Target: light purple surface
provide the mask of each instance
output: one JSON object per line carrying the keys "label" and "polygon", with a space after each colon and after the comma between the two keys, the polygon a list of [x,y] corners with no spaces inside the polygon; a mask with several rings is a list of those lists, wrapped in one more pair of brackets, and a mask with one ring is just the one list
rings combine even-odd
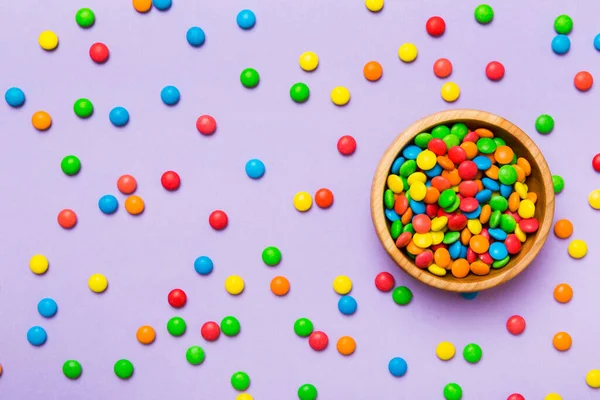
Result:
{"label": "light purple surface", "polygon": [[[28,102],[19,111],[0,105],[0,180],[2,184],[0,236],[0,331],[0,399],[235,399],[229,378],[237,370],[247,371],[253,381],[249,391],[256,400],[294,399],[299,386],[310,381],[319,389],[319,399],[442,399],[443,386],[451,381],[462,385],[465,400],[501,399],[516,391],[533,400],[555,391],[566,400],[598,399],[600,393],[584,384],[587,371],[600,368],[598,233],[599,214],[587,205],[587,193],[599,187],[599,177],[590,166],[592,156],[600,150],[598,86],[583,95],[572,86],[574,73],[586,69],[600,79],[600,55],[592,46],[598,31],[599,1],[494,1],[495,20],[483,27],[472,19],[477,1],[388,1],[381,14],[369,13],[362,0],[244,1],[175,1],[169,12],[136,13],[128,0],[45,1],[15,0],[0,5],[0,91],[16,85],[25,91]],[[568,258],[567,243],[551,236],[537,260],[518,278],[471,301],[421,285],[400,271],[385,253],[374,234],[369,213],[370,182],[378,159],[395,136],[415,120],[437,111],[456,107],[483,109],[505,117],[528,132],[544,152],[553,172],[566,178],[565,191],[557,196],[555,217],[572,219],[576,237],[587,241],[591,251],[582,261]],[[203,322],[234,314],[242,323],[242,334],[207,344],[198,333]],[[386,270],[414,291],[413,303],[403,308],[373,287],[374,276]],[[146,202],[146,212],[137,219],[127,214],[115,180],[126,172],[138,178],[138,193]],[[463,91],[457,103],[447,104],[439,96],[442,81],[434,77],[431,64],[439,57],[448,57],[455,67],[451,78]],[[296,191],[314,192],[324,186],[335,192],[335,206],[299,214],[291,204]],[[308,317],[331,338],[328,350],[318,354],[292,332],[297,317]],[[339,274],[351,276],[360,310],[352,317],[340,315],[331,282]],[[571,52],[560,58],[550,50],[554,18],[564,12],[574,17]],[[90,44],[102,40],[111,49],[110,61],[99,67],[87,56]],[[214,137],[202,137],[194,128],[197,116],[212,114],[219,125]],[[42,109],[53,115],[53,127],[45,133],[36,132],[29,121],[33,112]],[[84,168],[75,178],[62,174],[59,161],[68,153],[79,156]],[[289,87],[298,80],[309,84],[311,99],[299,106],[289,100]],[[84,31],[73,21],[76,9],[86,6],[96,11],[96,26]],[[113,363],[123,357],[135,363],[135,377],[125,382],[113,376]],[[182,189],[170,194],[160,186],[161,173],[171,168],[182,176]],[[425,33],[425,20],[440,14],[448,25],[444,36],[435,40]],[[38,47],[37,35],[48,28],[60,37],[59,49],[49,54]],[[336,108],[329,99],[329,91],[340,84],[349,88],[353,97],[348,107]],[[105,216],[98,211],[97,200],[106,193],[116,194],[121,206],[114,216]],[[212,231],[206,219],[215,208],[227,211],[231,225],[223,232]],[[254,181],[245,176],[244,165],[250,158],[261,158],[268,169],[262,180]],[[55,218],[62,208],[74,208],[80,221],[71,232],[59,228]],[[243,7],[255,10],[258,25],[250,31],[239,30],[234,18]],[[321,57],[318,70],[308,75],[298,67],[298,56],[309,49]],[[121,130],[108,121],[109,110],[118,104],[130,110],[130,124]],[[195,24],[206,30],[207,42],[198,50],[186,44],[185,31]],[[348,133],[358,141],[358,151],[347,159],[336,152],[336,140]],[[268,286],[275,275],[287,276],[293,288],[287,297],[275,298]],[[494,84],[485,78],[485,64],[499,59],[507,69],[505,80]],[[89,120],[77,119],[71,108],[78,97],[88,97],[96,106]],[[229,296],[222,287],[226,276],[241,274],[247,289],[238,297]],[[471,341],[480,344],[485,355],[478,365],[469,365],[462,358],[462,348]],[[242,88],[238,74],[246,67],[255,67],[262,77],[255,91]],[[38,349],[26,342],[27,329],[39,324],[48,330],[48,342]],[[46,321],[35,310],[38,300],[53,296],[60,309],[55,317]],[[261,262],[261,250],[272,244],[282,249],[283,262],[274,269]],[[44,276],[33,275],[28,267],[29,257],[40,252],[48,257],[51,267]],[[535,132],[534,120],[542,112],[555,116],[555,131],[544,137]],[[562,281],[573,285],[573,302],[563,306],[552,299],[553,288]],[[378,83],[368,83],[361,74],[364,63],[379,60],[385,73]],[[97,296],[87,288],[87,278],[98,271],[109,279],[109,291]],[[203,365],[194,368],[185,361],[185,351],[189,345],[201,345],[208,355]],[[62,376],[61,366],[67,358],[81,361],[85,373],[73,382]],[[183,310],[174,310],[167,303],[167,293],[177,286],[187,291],[189,301]],[[518,338],[507,333],[504,322],[515,313],[527,319],[527,330]],[[158,330],[155,344],[145,347],[136,342],[135,330],[146,323]],[[188,332],[176,339],[166,332],[166,321],[177,314],[187,320]],[[396,53],[403,42],[415,42],[420,54],[413,64],[402,64]],[[394,378],[387,372],[387,362],[398,355],[406,359],[410,369],[404,378]],[[342,335],[354,336],[359,346],[352,357],[342,357],[334,346]],[[176,107],[166,107],[159,98],[165,85],[177,85],[183,97]],[[442,340],[456,345],[458,353],[450,363],[437,360],[434,347]],[[208,277],[197,276],[192,263],[201,254],[213,258],[215,271]],[[570,332],[574,346],[564,354],[553,349],[551,341],[556,331]]]}

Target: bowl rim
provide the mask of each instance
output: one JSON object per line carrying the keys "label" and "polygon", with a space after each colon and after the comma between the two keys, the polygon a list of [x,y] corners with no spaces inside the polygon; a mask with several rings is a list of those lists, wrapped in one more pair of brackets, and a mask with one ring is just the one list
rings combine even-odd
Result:
{"label": "bowl rim", "polygon": [[[554,214],[554,192],[550,170],[544,157],[540,150],[529,136],[516,125],[497,115],[484,111],[472,109],[453,109],[438,112],[425,117],[415,122],[397,136],[388,147],[379,161],[373,178],[370,197],[372,221],[377,235],[385,250],[398,266],[414,278],[430,286],[452,292],[473,292],[485,290],[507,282],[515,277],[525,269],[535,258],[543,246],[550,231]],[[540,168],[546,201],[544,205],[545,213],[536,238],[529,252],[514,266],[483,280],[474,282],[460,282],[450,281],[443,277],[439,277],[417,267],[397,247],[389,232],[384,213],[383,198],[386,180],[393,162],[404,147],[419,133],[428,131],[432,126],[462,121],[479,122],[495,126],[507,132],[528,149],[531,155]]]}

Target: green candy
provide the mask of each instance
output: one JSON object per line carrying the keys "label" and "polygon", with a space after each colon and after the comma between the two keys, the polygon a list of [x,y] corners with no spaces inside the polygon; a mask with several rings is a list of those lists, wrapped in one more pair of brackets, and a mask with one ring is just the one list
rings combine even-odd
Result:
{"label": "green candy", "polygon": [[401,305],[405,305],[409,304],[412,299],[413,295],[411,291],[408,287],[402,286],[398,286],[393,290],[392,295],[393,300],[396,304]]}
{"label": "green candy", "polygon": [[390,228],[391,235],[394,240],[395,240],[399,237],[402,232],[403,226],[401,220],[397,220],[392,223],[392,224]]}
{"label": "green candy", "polygon": [[455,135],[462,141],[469,131],[467,126],[463,123],[457,123],[452,126],[451,130],[451,134]]}
{"label": "green candy", "polygon": [[239,334],[241,327],[239,320],[232,316],[227,316],[222,319],[220,326],[221,330],[223,334],[229,337],[233,337]]}
{"label": "green candy", "polygon": [[317,390],[315,386],[311,384],[303,384],[298,390],[298,398],[301,400],[313,400],[317,399],[318,394]]}
{"label": "green candy", "polygon": [[505,165],[501,167],[500,168],[498,172],[498,178],[499,180],[502,184],[511,186],[512,185],[517,181],[518,177],[517,171],[515,169],[512,165]]}
{"label": "green candy", "polygon": [[300,82],[293,85],[290,90],[290,96],[294,102],[299,103],[303,103],[307,101],[310,95],[310,91],[307,85],[303,83]]}
{"label": "green candy", "polygon": [[492,213],[489,220],[489,224],[490,228],[495,228],[499,225],[502,214],[499,210],[493,212]]}
{"label": "green candy", "polygon": [[417,135],[414,140],[415,145],[423,149],[427,148],[429,141],[434,137],[430,134],[425,132]]}
{"label": "green candy", "polygon": [[406,160],[401,166],[399,171],[401,176],[407,178],[413,173],[416,172],[417,166],[416,161],[414,160]]}
{"label": "green candy", "polygon": [[491,22],[493,20],[494,16],[494,12],[491,6],[490,6],[486,4],[482,4],[478,6],[477,6],[474,12],[474,16],[477,22],[481,24],[487,24]]}
{"label": "green candy", "polygon": [[251,68],[247,68],[242,71],[242,72],[240,76],[240,80],[243,86],[247,88],[252,88],[256,87],[259,83],[260,79],[258,72],[255,69]]}
{"label": "green candy", "polygon": [[451,244],[456,242],[460,237],[460,232],[453,231],[449,231],[444,234],[443,243],[446,244]]}
{"label": "green candy", "polygon": [[476,144],[479,151],[484,154],[490,154],[494,153],[497,147],[497,145],[495,141],[491,138],[482,138],[478,140]]}
{"label": "green candy", "polygon": [[460,199],[457,195],[456,198],[453,204],[449,207],[444,208],[444,211],[448,213],[449,213],[453,212],[457,210],[460,204]]}
{"label": "green candy", "polygon": [[234,373],[231,378],[231,384],[234,389],[239,391],[243,391],[247,390],[250,385],[250,378],[247,373],[241,371],[237,371],[239,372]]}
{"label": "green candy", "polygon": [[94,108],[92,103],[89,99],[85,98],[81,98],[77,100],[76,100],[73,107],[74,112],[78,117],[82,118],[86,118],[90,117],[93,113]]}
{"label": "green candy", "polygon": [[61,162],[61,168],[63,172],[67,175],[71,176],[75,175],[80,172],[81,166],[81,162],[76,156],[72,155],[67,155],[69,156],[65,156]]}
{"label": "green candy", "polygon": [[555,19],[554,26],[555,31],[559,34],[563,34],[566,35],[570,33],[572,31],[573,27],[573,21],[571,17],[567,15],[564,14],[559,16]]}
{"label": "green candy", "polygon": [[535,124],[536,130],[541,134],[548,134],[553,130],[554,126],[554,120],[550,115],[546,114],[543,114],[536,118]]}
{"label": "green candy", "polygon": [[180,317],[173,317],[168,321],[167,325],[167,329],[169,333],[173,336],[177,337],[181,336],[185,333],[186,329],[186,322]]}
{"label": "green candy", "polygon": [[410,189],[408,189],[404,194],[408,202],[410,202],[411,198],[410,193]]}
{"label": "green candy", "polygon": [[494,268],[498,269],[504,267],[510,260],[510,255],[509,255],[504,258],[505,259],[494,261],[492,264],[492,268]]}
{"label": "green candy", "polygon": [[303,337],[307,337],[312,333],[314,328],[312,323],[309,319],[305,318],[300,318],[295,321],[294,326],[294,331],[298,336]]}
{"label": "green candy", "polygon": [[504,146],[506,145],[506,141],[498,137],[494,137],[496,138],[493,138],[494,142],[496,143],[497,147]]}
{"label": "green candy", "polygon": [[454,383],[449,383],[444,387],[443,394],[445,399],[448,400],[461,400],[462,398],[462,389],[458,384]]}
{"label": "green candy", "polygon": [[281,260],[282,256],[280,251],[277,247],[271,246],[269,246],[264,249],[262,253],[262,259],[265,264],[269,266],[275,266],[279,264]]}
{"label": "green candy", "polygon": [[506,214],[502,214],[499,225],[500,229],[507,233],[511,233],[515,231],[517,224],[515,219],[512,215]]}
{"label": "green candy", "polygon": [[126,359],[121,359],[116,362],[114,366],[114,371],[115,375],[121,379],[128,379],[132,376],[134,371],[134,367],[132,363],[130,361]]}
{"label": "green candy", "polygon": [[408,185],[407,177],[401,176],[400,177],[401,181],[402,179],[403,184],[403,188],[409,188],[409,183]]}
{"label": "green candy", "polygon": [[88,28],[92,26],[95,22],[95,15],[93,11],[91,9],[87,8],[82,8],[77,11],[75,18],[78,25],[83,28]]}
{"label": "green candy", "polygon": [[442,139],[445,143],[447,147],[447,149],[449,149],[455,146],[459,146],[461,141],[459,137],[450,133]]}
{"label": "green candy", "polygon": [[556,193],[560,193],[563,191],[565,183],[563,178],[561,176],[557,175],[552,175],[552,181],[555,194]]}
{"label": "green candy", "polygon": [[62,369],[63,373],[67,378],[72,379],[72,380],[77,379],[81,376],[82,372],[82,367],[80,363],[78,361],[74,360],[67,360],[63,365]]}
{"label": "green candy", "polygon": [[514,153],[513,158],[510,163],[510,165],[512,165],[516,164],[518,159],[516,153],[515,155]]}
{"label": "green candy", "polygon": [[482,350],[480,346],[474,343],[469,343],[471,344],[466,345],[463,351],[463,356],[466,361],[472,364],[474,364],[480,361],[482,357]]}
{"label": "green candy", "polygon": [[391,209],[394,207],[395,199],[394,194],[390,189],[386,189],[384,193],[384,204],[387,209]]}
{"label": "green candy", "polygon": [[494,211],[499,210],[497,211],[504,212],[508,207],[508,200],[502,196],[496,195],[490,199],[489,203],[492,210]]}
{"label": "green candy", "polygon": [[402,232],[402,233],[407,232],[411,232],[409,233],[414,234],[416,232],[414,228],[412,223],[409,223],[403,227]]}
{"label": "green candy", "polygon": [[433,138],[442,139],[448,135],[450,134],[450,130],[447,126],[443,125],[439,125],[433,129],[431,135],[432,133]]}
{"label": "green candy", "polygon": [[457,198],[456,191],[455,193],[453,189],[448,189],[443,191],[440,195],[438,200],[439,206],[445,209],[454,205]]}
{"label": "green candy", "polygon": [[190,346],[186,352],[186,359],[190,364],[194,365],[198,365],[202,363],[205,359],[205,353],[203,349],[201,347],[197,346]]}

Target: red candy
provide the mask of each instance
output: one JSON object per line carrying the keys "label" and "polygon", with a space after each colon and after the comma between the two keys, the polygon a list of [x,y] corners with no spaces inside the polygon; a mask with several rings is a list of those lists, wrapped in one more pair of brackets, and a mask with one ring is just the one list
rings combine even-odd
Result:
{"label": "red candy", "polygon": [[392,290],[394,288],[395,284],[395,280],[393,276],[389,273],[387,272],[381,272],[376,276],[375,281],[375,285],[377,289],[383,292],[388,292]]}
{"label": "red candy", "polygon": [[438,156],[442,156],[446,154],[447,148],[446,144],[443,140],[435,138],[434,138],[429,141],[428,145],[428,149],[434,153]]}
{"label": "red candy", "polygon": [[404,194],[401,194],[396,197],[394,207],[395,212],[399,215],[403,214],[407,211],[409,203],[408,200]]}
{"label": "red candy", "polygon": [[436,204],[427,204],[426,207],[426,215],[431,218],[433,218],[437,215],[439,208],[440,207]]}
{"label": "red candy", "polygon": [[479,255],[480,260],[489,265],[490,265],[494,262],[493,258],[489,255],[489,252],[486,252]]}
{"label": "red candy", "polygon": [[445,22],[440,16],[435,16],[428,19],[426,23],[426,29],[429,35],[434,37],[438,37],[444,34],[446,26]]}
{"label": "red candy", "polygon": [[161,183],[164,188],[169,191],[174,191],[178,189],[180,185],[180,178],[179,176],[176,172],[172,171],[167,171],[162,175],[161,179]]}
{"label": "red candy", "polygon": [[440,191],[440,193],[446,190],[451,188],[451,185],[447,178],[441,176],[437,176],[431,179],[431,185]]}
{"label": "red candy", "polygon": [[90,47],[89,54],[92,60],[97,63],[101,64],[107,61],[109,57],[109,51],[106,45],[100,42],[96,42]]}
{"label": "red candy", "polygon": [[310,334],[308,341],[311,348],[316,351],[321,351],[325,349],[328,345],[328,337],[324,332],[320,331],[314,331],[314,332]]}
{"label": "red candy", "polygon": [[518,315],[512,315],[508,320],[506,324],[507,329],[511,334],[516,335],[520,335],[524,331],[526,327],[526,323],[523,317],[522,317]]}
{"label": "red candy", "polygon": [[517,223],[519,223],[522,219],[518,214],[517,212],[514,213],[508,210],[503,213],[509,215],[510,215],[514,218]]}
{"label": "red candy", "polygon": [[482,236],[488,240],[489,242],[491,239],[491,237],[489,233],[487,228],[483,228],[480,234]]}
{"label": "red candy", "polygon": [[209,219],[209,223],[212,228],[216,230],[222,230],[226,228],[228,224],[228,218],[227,214],[223,211],[219,210],[215,210],[210,214]]}
{"label": "red candy", "polygon": [[434,63],[433,68],[434,74],[439,78],[445,78],[451,75],[453,69],[452,64],[448,59],[444,58],[440,58]]}
{"label": "red candy", "polygon": [[467,217],[463,214],[451,214],[448,218],[448,222],[447,226],[450,231],[459,231],[465,228],[467,224],[468,221]]}
{"label": "red candy", "polygon": [[518,223],[521,230],[525,233],[533,233],[537,231],[539,227],[539,222],[537,219],[533,218],[529,218],[527,219],[521,219]]}
{"label": "red candy", "polygon": [[459,194],[464,197],[473,197],[477,194],[479,190],[478,186],[475,181],[469,180],[464,180],[466,181],[462,181],[459,185]]}
{"label": "red candy", "polygon": [[428,216],[423,214],[420,214],[415,216],[412,220],[413,228],[415,229],[416,233],[424,234],[429,232],[431,227],[431,220]]}
{"label": "red candy", "polygon": [[418,267],[423,269],[428,267],[433,263],[434,257],[433,253],[432,251],[427,249],[422,252],[415,257],[415,265]]}
{"label": "red candy", "polygon": [[467,134],[463,140],[463,142],[471,142],[475,143],[479,140],[479,136],[476,132],[472,131]]}
{"label": "red candy", "polygon": [[521,243],[518,238],[515,234],[509,234],[505,240],[504,243],[507,249],[509,254],[516,254],[520,251],[521,247]]}
{"label": "red candy", "polygon": [[201,134],[206,136],[211,135],[216,131],[216,120],[212,116],[208,115],[202,115],[197,119],[196,124],[197,129]]}
{"label": "red candy", "polygon": [[461,162],[458,168],[458,173],[461,179],[464,180],[470,180],[474,179],[477,174],[478,170],[478,169],[477,165],[472,161],[469,160]]}
{"label": "red candy", "polygon": [[344,135],[346,136],[343,136],[338,140],[337,147],[338,150],[341,154],[346,156],[351,155],[355,152],[357,146],[356,141],[353,137],[349,135]]}
{"label": "red candy", "polygon": [[412,239],[412,234],[409,232],[403,232],[396,240],[396,245],[398,248],[402,248],[408,245]]}
{"label": "red candy", "polygon": [[589,72],[585,71],[580,71],[575,75],[574,80],[574,84],[576,88],[580,91],[585,92],[589,90],[592,87],[593,83],[593,77]]}
{"label": "red candy", "polygon": [[467,254],[466,258],[467,260],[470,264],[476,261],[478,256],[477,257],[477,252],[476,254],[470,246],[467,250]]}
{"label": "red candy", "polygon": [[187,297],[185,292],[183,290],[179,289],[174,289],[169,292],[168,297],[168,302],[172,307],[177,308],[181,308],[185,305],[187,301]]}
{"label": "red candy", "polygon": [[592,160],[592,165],[593,169],[597,172],[600,172],[600,153],[599,153],[595,155]]}
{"label": "red candy", "polygon": [[209,322],[204,323],[201,328],[201,336],[207,341],[211,341],[209,342],[216,341],[219,337],[221,332],[220,329],[219,325],[215,322],[211,321],[207,321]]}
{"label": "red candy", "polygon": [[487,78],[493,81],[497,81],[502,79],[505,73],[505,70],[504,65],[497,61],[491,61],[486,67],[486,74]]}
{"label": "red candy", "polygon": [[447,248],[447,246],[445,244],[441,243],[439,244],[430,246],[430,248],[434,253],[437,249],[442,248]]}
{"label": "red candy", "polygon": [[479,202],[473,197],[467,197],[462,199],[459,206],[461,211],[469,213],[475,211],[479,206]]}
{"label": "red candy", "polygon": [[465,161],[467,160],[467,156],[466,152],[462,147],[458,146],[454,146],[448,150],[448,156],[451,161],[455,164],[460,164]]}
{"label": "red candy", "polygon": [[521,394],[515,393],[513,394],[512,394],[506,399],[509,400],[525,400],[525,399]]}

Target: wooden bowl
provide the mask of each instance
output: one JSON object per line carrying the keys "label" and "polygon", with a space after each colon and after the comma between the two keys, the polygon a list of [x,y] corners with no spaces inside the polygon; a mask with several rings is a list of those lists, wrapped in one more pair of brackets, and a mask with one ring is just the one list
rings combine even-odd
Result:
{"label": "wooden bowl", "polygon": [[[551,228],[554,211],[554,191],[550,171],[542,153],[532,140],[519,128],[503,118],[486,112],[468,109],[437,112],[414,123],[398,136],[386,150],[377,167],[372,184],[371,197],[371,210],[373,223],[377,234],[385,250],[404,271],[425,284],[448,291],[459,292],[473,292],[488,289],[509,281],[525,269],[537,255],[545,242]],[[386,188],[386,181],[392,164],[403,148],[411,142],[416,135],[422,132],[430,132],[433,127],[442,124],[452,124],[460,122],[464,123],[471,129],[486,128],[492,131],[494,135],[505,140],[518,156],[526,158],[532,166],[532,172],[526,182],[530,190],[538,194],[535,216],[540,222],[539,229],[534,235],[530,235],[522,246],[521,251],[502,269],[494,269],[486,276],[469,275],[461,280],[449,274],[443,277],[439,277],[419,268],[396,246],[389,229],[390,225],[384,214],[383,194]]]}

